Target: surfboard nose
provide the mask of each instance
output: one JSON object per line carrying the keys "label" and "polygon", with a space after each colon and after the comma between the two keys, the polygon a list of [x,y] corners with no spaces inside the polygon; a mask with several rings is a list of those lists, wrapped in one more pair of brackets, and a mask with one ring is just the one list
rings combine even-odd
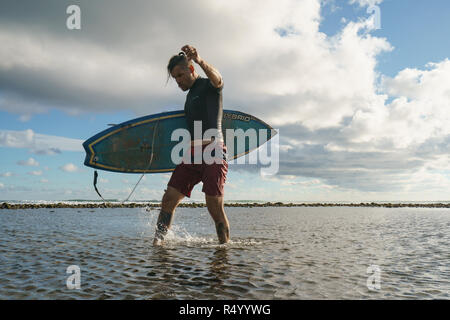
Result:
{"label": "surfboard nose", "polygon": [[91,166],[89,162],[90,162],[90,160],[93,155],[89,147],[89,140],[86,140],[82,145],[86,153],[85,159],[84,161],[84,165],[89,166]]}
{"label": "surfboard nose", "polygon": [[270,135],[271,133],[270,138],[271,138],[277,135],[278,133],[278,131],[270,127]]}

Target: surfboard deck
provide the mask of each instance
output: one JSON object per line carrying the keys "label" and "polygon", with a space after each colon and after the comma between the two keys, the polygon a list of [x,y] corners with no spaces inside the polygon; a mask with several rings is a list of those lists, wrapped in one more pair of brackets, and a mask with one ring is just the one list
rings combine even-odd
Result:
{"label": "surfboard deck", "polygon": [[[179,128],[187,129],[184,111],[181,110],[150,115],[130,120],[104,130],[86,140],[83,144],[86,154],[84,164],[92,168],[116,172],[129,173],[148,173],[169,172],[174,170],[176,166],[171,159],[171,150],[181,141],[171,141],[172,132]],[[263,135],[257,135],[257,144],[250,145],[249,139],[245,139],[245,144],[239,143],[235,137],[233,150],[227,149],[228,160],[233,160],[254,150],[277,134],[276,130],[261,120],[251,115],[242,112],[231,110],[223,110],[223,116],[222,127],[225,144],[227,144],[226,129],[242,129],[244,132],[249,129],[261,130],[265,130]],[[150,157],[153,150],[153,158],[150,165]]]}

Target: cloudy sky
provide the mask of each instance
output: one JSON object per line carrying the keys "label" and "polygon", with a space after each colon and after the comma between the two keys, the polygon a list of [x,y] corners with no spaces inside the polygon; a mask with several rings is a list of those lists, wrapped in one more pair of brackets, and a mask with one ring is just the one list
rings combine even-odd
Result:
{"label": "cloudy sky", "polygon": [[[58,0],[32,1],[0,0],[0,200],[43,200],[98,199],[92,187],[93,169],[83,166],[84,154],[81,142],[107,127],[107,123],[119,123],[142,115],[182,109],[186,98],[173,81],[166,83],[167,60],[185,44],[193,44],[203,58],[218,68],[224,77],[224,107],[250,113],[264,120],[279,131],[279,169],[276,175],[263,175],[253,168],[231,165],[226,186],[226,200],[309,201],[430,201],[449,200],[450,171],[448,151],[450,146],[450,44],[447,33],[450,28],[450,4],[445,0],[293,0],[259,1],[226,0],[202,1],[70,1]],[[106,198],[125,199],[140,176],[101,171],[99,188]],[[132,199],[160,199],[171,174],[154,174],[145,176]],[[81,29],[69,29],[67,8],[75,3],[81,10]],[[196,186],[192,199],[202,199],[201,186]]]}

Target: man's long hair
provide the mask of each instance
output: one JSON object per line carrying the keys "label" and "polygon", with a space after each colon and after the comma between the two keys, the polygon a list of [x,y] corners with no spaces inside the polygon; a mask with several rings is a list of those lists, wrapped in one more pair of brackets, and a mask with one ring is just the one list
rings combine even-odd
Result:
{"label": "man's long hair", "polygon": [[175,66],[179,65],[183,66],[187,68],[192,64],[191,62],[186,56],[184,52],[181,52],[177,55],[175,55],[171,57],[167,66],[168,75],[166,83],[166,85],[171,76],[171,73]]}

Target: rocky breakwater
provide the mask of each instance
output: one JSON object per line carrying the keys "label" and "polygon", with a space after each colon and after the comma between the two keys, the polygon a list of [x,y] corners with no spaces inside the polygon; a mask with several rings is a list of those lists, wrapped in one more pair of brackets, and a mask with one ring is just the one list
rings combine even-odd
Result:
{"label": "rocky breakwater", "polygon": [[[372,207],[395,208],[450,208],[450,203],[429,203],[425,204],[411,203],[377,203],[373,202],[369,203],[294,203],[272,202],[260,203],[253,202],[255,203],[225,203],[225,207],[244,207],[248,208],[261,207]],[[34,209],[45,208],[49,209],[68,208],[75,208],[77,209],[86,208],[90,209],[95,208],[147,208],[151,209],[156,208],[160,208],[160,203],[147,203],[143,202],[137,203],[132,202],[128,203],[109,202],[93,203],[79,203],[75,204],[71,203],[61,203],[33,204],[26,203],[24,204],[13,204],[5,202],[0,204],[0,209],[8,209],[12,210],[23,209]],[[181,203],[178,207],[191,208],[201,208],[206,207],[206,203]]]}

